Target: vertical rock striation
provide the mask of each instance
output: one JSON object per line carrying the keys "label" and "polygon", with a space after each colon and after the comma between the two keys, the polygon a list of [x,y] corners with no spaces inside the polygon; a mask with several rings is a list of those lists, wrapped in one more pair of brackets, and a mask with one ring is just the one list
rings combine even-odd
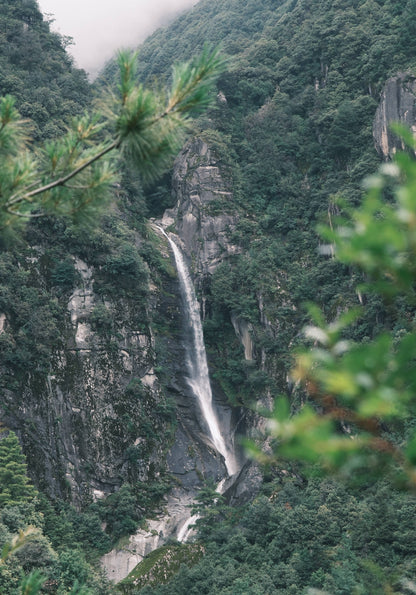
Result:
{"label": "vertical rock striation", "polygon": [[410,74],[403,73],[389,79],[386,83],[381,95],[381,99],[377,109],[373,125],[373,134],[377,151],[386,159],[390,158],[396,151],[404,148],[403,144],[398,138],[390,129],[390,125],[395,122],[398,122],[408,126],[416,135],[416,77]]}
{"label": "vertical rock striation", "polygon": [[237,220],[236,214],[227,213],[233,195],[231,183],[227,182],[218,159],[214,153],[202,139],[197,138],[190,141],[184,148],[175,163],[172,186],[177,202],[175,207],[165,212],[162,222],[164,228],[174,225],[176,233],[181,240],[184,252],[192,262],[193,273],[198,285],[206,275],[211,274],[224,258],[238,252],[239,248],[229,240]]}
{"label": "vertical rock striation", "polygon": [[[95,279],[99,271],[79,258],[73,258],[77,280],[66,306],[57,318],[60,349],[52,349],[47,370],[30,370],[25,373],[4,368],[7,385],[2,397],[2,422],[17,432],[21,439],[28,461],[29,471],[37,484],[53,497],[68,498],[79,506],[114,492],[126,481],[145,481],[163,467],[164,454],[167,448],[166,437],[169,432],[168,424],[158,411],[163,409],[164,398],[154,370],[155,364],[154,336],[149,322],[138,324],[137,310],[143,307],[127,296],[103,296],[95,291]],[[29,258],[32,273],[44,283],[39,258]],[[4,318],[3,327],[8,327]]]}

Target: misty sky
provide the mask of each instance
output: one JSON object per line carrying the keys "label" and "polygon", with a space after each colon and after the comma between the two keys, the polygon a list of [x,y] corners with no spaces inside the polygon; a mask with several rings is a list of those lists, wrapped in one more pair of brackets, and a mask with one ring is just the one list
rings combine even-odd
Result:
{"label": "misty sky", "polygon": [[121,47],[135,47],[157,28],[168,21],[178,13],[196,4],[198,0],[37,0],[41,10],[45,14],[51,14],[55,20],[52,28],[63,35],[71,36],[75,42],[75,46],[71,46],[67,49],[74,57],[78,66],[93,74],[113,55],[115,50]]}

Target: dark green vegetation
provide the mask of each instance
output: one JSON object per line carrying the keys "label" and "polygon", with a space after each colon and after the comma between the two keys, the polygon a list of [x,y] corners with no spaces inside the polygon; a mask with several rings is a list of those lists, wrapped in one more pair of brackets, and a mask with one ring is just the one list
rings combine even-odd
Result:
{"label": "dark green vegetation", "polygon": [[[410,153],[398,152],[390,163],[382,165],[379,174],[367,179],[368,190],[361,206],[349,212],[347,218],[338,218],[335,228],[323,228],[322,232],[331,243],[337,259],[346,264],[354,265],[363,272],[365,281],[358,290],[378,297],[393,324],[385,328],[371,340],[359,341],[345,340],[361,312],[359,308],[347,310],[328,324],[316,306],[309,308],[316,326],[306,326],[305,335],[314,343],[297,353],[292,378],[306,385],[309,397],[318,407],[305,406],[294,416],[290,416],[290,404],[287,398],[277,398],[270,423],[271,434],[278,441],[277,456],[302,459],[310,464],[318,463],[322,469],[341,472],[351,483],[368,482],[371,476],[388,475],[395,484],[414,491],[416,486],[416,438],[414,426],[416,412],[414,407],[416,338],[414,314],[415,292],[414,216],[416,205],[416,163],[414,159],[415,142],[410,132],[403,129]],[[339,426],[343,424],[345,432],[339,433]],[[304,467],[302,472],[307,473],[311,470]]]}
{"label": "dark green vegetation", "polygon": [[[199,124],[203,128],[214,129],[222,142],[221,155],[227,154],[226,165],[234,164],[235,192],[232,208],[240,217],[234,240],[244,248],[243,254],[217,268],[211,281],[211,318],[206,321],[206,336],[214,372],[232,402],[249,402],[268,386],[273,392],[286,389],[286,376],[292,364],[291,350],[301,327],[308,319],[303,303],[314,300],[331,320],[348,303],[357,304],[354,273],[336,261],[317,256],[319,241],[315,228],[318,222],[331,220],[338,211],[335,199],[341,195],[349,206],[360,204],[362,179],[377,169],[379,161],[372,136],[372,123],[382,87],[389,76],[414,67],[415,45],[414,26],[415,6],[413,1],[376,0],[349,0],[345,2],[293,1],[240,2],[230,1],[203,1],[165,30],[155,33],[140,50],[139,70],[144,78],[169,76],[168,67],[171,62],[191,55],[205,41],[220,42],[229,60],[229,70],[221,77],[218,87],[227,100]],[[230,320],[231,312],[252,323],[258,363],[262,353],[266,354],[268,378],[259,380],[236,354],[234,333]],[[375,314],[379,308],[376,298],[371,298],[364,318],[355,330],[357,338],[372,337],[382,328],[385,321]],[[260,322],[260,303],[263,318],[271,322],[267,330]],[[106,75],[112,75],[112,65]]]}
{"label": "dark green vegetation", "polygon": [[[293,409],[306,399],[302,389],[287,385],[287,374],[293,365],[292,348],[303,341],[300,330],[309,317],[303,303],[317,301],[329,322],[358,301],[355,289],[363,275],[348,262],[318,256],[317,222],[332,223],[340,210],[336,198],[342,195],[347,208],[362,203],[362,179],[377,170],[379,159],[372,139],[372,122],[384,82],[398,71],[415,69],[416,7],[414,0],[271,1],[203,0],[194,9],[148,40],[139,54],[139,78],[151,84],[154,77],[168,80],[172,62],[193,57],[203,42],[221,42],[229,63],[217,86],[226,98],[197,121],[194,129],[214,148],[234,184],[234,197],[212,208],[239,214],[233,240],[243,252],[220,265],[204,286],[206,309],[205,332],[213,375],[232,404],[249,404],[269,393],[288,392]],[[160,255],[157,242],[145,225],[145,216],[158,216],[172,201],[164,179],[143,193],[140,181],[126,167],[116,193],[117,203],[95,227],[87,228],[54,217],[31,223],[22,237],[0,255],[0,312],[8,320],[0,339],[1,367],[1,403],[6,419],[15,424],[27,453],[30,471],[48,497],[35,495],[27,482],[20,452],[12,434],[0,444],[0,545],[10,542],[17,530],[35,526],[24,545],[0,565],[1,589],[14,595],[22,577],[38,567],[47,579],[42,591],[62,594],[88,587],[90,594],[108,593],[108,586],[90,565],[119,538],[135,530],[169,487],[162,457],[171,439],[175,412],[163,394],[156,400],[134,373],[124,386],[111,386],[114,415],[104,416],[99,428],[106,437],[103,459],[116,452],[118,474],[115,493],[95,504],[80,495],[77,510],[65,501],[70,490],[63,468],[53,480],[53,491],[43,470],[44,453],[40,445],[55,441],[61,447],[62,419],[51,419],[48,433],[36,417],[18,417],[29,395],[44,395],[51,363],[74,337],[66,307],[74,288],[82,284],[74,257],[94,268],[94,290],[100,298],[88,319],[100,343],[106,368],[120,370],[119,352],[125,326],[147,335],[173,334],[171,314],[153,316],[150,283],[162,293],[173,273]],[[290,467],[270,470],[261,495],[243,509],[230,509],[220,500],[215,505],[210,485],[201,492],[199,536],[206,555],[194,565],[201,550],[175,545],[153,554],[137,572],[142,586],[150,571],[153,582],[166,582],[181,563],[188,563],[167,586],[143,588],[142,593],[232,595],[242,594],[303,593],[309,587],[336,594],[409,593],[415,576],[415,498],[395,490],[386,479],[373,484],[368,478],[354,491],[334,482],[283,478],[300,476],[298,468]],[[83,72],[73,69],[58,36],[50,34],[33,1],[0,2],[0,94],[12,92],[23,115],[33,118],[36,141],[62,132],[64,123],[90,105],[91,92]],[[414,320],[414,303],[383,304],[379,296],[365,292],[363,315],[345,334],[365,345],[384,330],[395,333],[396,346]],[[256,361],[247,364],[231,323],[231,313],[252,325]],[[64,387],[76,394],[74,381],[81,369],[79,352],[73,351]],[[74,427],[92,433],[97,421],[74,416]],[[82,472],[88,481],[95,477],[95,458],[84,458]],[[168,364],[164,338],[156,344],[158,366]],[[384,429],[400,443],[405,429],[399,424]],[[153,457],[146,480],[136,471]],[[85,454],[90,433],[76,446]],[[113,65],[104,72],[107,81],[113,80]],[[167,575],[166,555],[173,562]],[[31,411],[44,406],[37,401]],[[125,587],[134,594],[139,587]]]}
{"label": "dark green vegetation", "polygon": [[307,588],[320,589],[333,595],[400,593],[408,593],[405,586],[414,576],[415,538],[414,510],[415,498],[395,493],[387,486],[380,482],[356,494],[331,481],[310,481],[307,485],[295,480],[275,480],[264,484],[262,492],[245,510],[222,509],[221,522],[204,526],[205,557],[192,568],[183,567],[175,579],[158,589],[144,588],[139,592],[143,595],[247,595],[278,595],[308,593]]}
{"label": "dark green vegetation", "polygon": [[0,96],[10,94],[15,97],[19,111],[23,117],[30,118],[33,123],[33,134],[36,140],[54,138],[63,133],[71,118],[82,113],[89,104],[91,96],[91,89],[84,71],[74,68],[71,59],[64,49],[70,40],[50,31],[48,22],[42,18],[36,0],[0,0]]}
{"label": "dark green vegetation", "polygon": [[200,544],[186,544],[173,543],[173,544],[164,546],[152,552],[140,563],[136,567],[126,578],[118,584],[116,591],[127,594],[131,592],[135,592],[143,586],[148,585],[157,585],[168,583],[179,571],[182,565],[185,564],[189,567],[193,566],[199,562],[204,554],[204,547]]}
{"label": "dark green vegetation", "polygon": [[0,475],[0,503],[4,506],[14,506],[21,502],[29,501],[34,497],[35,493],[34,487],[30,485],[27,475],[26,463],[16,436],[13,432],[8,433],[3,430],[0,435],[1,436],[0,445],[0,458],[1,462]]}
{"label": "dark green vegetation", "polygon": [[104,576],[87,561],[86,554],[92,561],[99,551],[105,551],[109,545],[107,536],[102,532],[99,517],[90,513],[81,515],[66,506],[58,517],[52,510],[51,506],[30,484],[26,474],[26,465],[17,438],[13,432],[2,431],[0,442],[0,540],[1,555],[0,564],[0,592],[9,595],[19,595],[23,593],[37,593],[38,591],[24,590],[25,580],[33,590],[35,585],[42,586],[42,593],[109,593],[110,591]]}

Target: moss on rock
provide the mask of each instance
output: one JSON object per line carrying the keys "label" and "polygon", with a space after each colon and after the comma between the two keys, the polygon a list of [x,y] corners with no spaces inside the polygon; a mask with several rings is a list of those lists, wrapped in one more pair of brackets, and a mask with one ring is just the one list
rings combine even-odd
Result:
{"label": "moss on rock", "polygon": [[152,586],[168,583],[178,572],[182,565],[193,566],[198,563],[204,554],[204,547],[200,544],[196,543],[192,544],[184,544],[177,543],[164,546],[153,551],[142,560],[125,579],[116,586],[119,592],[127,594],[135,592],[139,589],[147,585]]}

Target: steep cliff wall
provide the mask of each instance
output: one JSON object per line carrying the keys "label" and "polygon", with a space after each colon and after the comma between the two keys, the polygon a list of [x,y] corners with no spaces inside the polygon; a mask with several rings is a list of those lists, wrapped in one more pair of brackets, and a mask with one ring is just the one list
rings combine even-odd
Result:
{"label": "steep cliff wall", "polygon": [[[234,188],[228,169],[216,152],[206,141],[200,138],[193,138],[186,145],[175,162],[172,187],[176,203],[175,207],[166,211],[161,222],[164,228],[173,232],[190,264],[201,305],[202,318],[209,317],[211,283],[212,277],[219,266],[242,252],[242,248],[232,238],[238,222],[238,208],[234,200]],[[214,399],[225,429],[237,436],[246,433],[247,411],[237,407],[231,407],[223,390],[215,375],[215,358],[211,357],[211,378]],[[234,332],[235,341],[243,346],[245,359],[252,364],[254,355],[253,328],[251,324],[232,313],[229,320],[230,327]],[[259,478],[257,472],[250,470],[250,481],[237,481],[234,489],[237,500],[242,501],[257,490]],[[244,460],[242,452],[237,452],[241,465]],[[239,450],[237,439],[234,446]],[[241,474],[246,478],[246,470]]]}
{"label": "steep cliff wall", "polygon": [[[119,580],[144,555],[178,531],[189,516],[188,505],[206,478],[218,481],[225,476],[224,462],[207,437],[199,409],[187,380],[183,305],[173,261],[166,240],[156,227],[139,234],[126,225],[125,216],[114,210],[89,237],[65,228],[59,229],[62,239],[57,241],[57,230],[47,222],[30,230],[31,247],[0,263],[17,285],[20,274],[34,298],[32,312],[2,292],[0,349],[4,352],[2,386],[4,392],[2,421],[19,434],[28,458],[29,469],[37,484],[53,497],[68,498],[79,506],[117,491],[123,483],[150,485],[160,477],[170,473],[171,489],[157,519],[131,539],[127,551],[110,553],[104,562],[111,577]],[[219,263],[240,250],[229,239],[237,218],[221,211],[233,193],[213,153],[204,141],[194,140],[181,153],[174,169],[174,186],[178,205],[163,220],[176,228],[184,251],[193,267],[195,280],[202,290]],[[228,436],[243,428],[241,410],[229,406],[218,385],[213,395],[222,426]],[[249,327],[234,321],[242,340],[250,353]],[[27,349],[33,350],[31,359],[24,359]],[[244,488],[240,486],[238,496],[245,498]],[[32,335],[26,336],[25,329],[34,327]],[[42,319],[40,305],[49,313]]]}
{"label": "steep cliff wall", "polygon": [[235,213],[231,213],[229,204],[233,194],[231,183],[227,181],[227,176],[216,155],[201,138],[193,138],[184,148],[175,163],[172,181],[173,192],[177,202],[174,208],[166,211],[161,224],[167,229],[171,224],[182,243],[184,251],[190,260],[197,284],[201,286],[204,277],[212,273],[219,264],[227,257],[238,252],[240,248],[231,242],[230,238],[238,219]]}
{"label": "steep cliff wall", "polygon": [[[49,349],[42,370],[39,362],[28,362],[26,370],[18,367],[15,361],[23,343],[24,323],[14,321],[11,309],[3,314],[2,339],[14,341],[6,354],[3,378],[4,396],[2,421],[20,434],[27,455],[30,472],[38,484],[53,496],[70,497],[74,502],[85,503],[93,497],[101,497],[118,489],[124,481],[143,481],[160,472],[172,421],[166,414],[166,401],[155,373],[155,342],[150,322],[152,307],[157,301],[154,292],[149,293],[147,304],[133,294],[121,290],[118,296],[113,292],[102,293],[96,285],[102,270],[77,257],[67,256],[65,263],[73,263],[75,281],[72,291],[55,295],[55,332],[60,334],[58,344],[36,345],[36,337],[32,348]],[[46,247],[29,251],[29,257],[16,263],[21,269],[26,268],[28,276],[38,280],[27,291],[40,292],[50,272],[44,264]],[[40,312],[35,310],[26,314],[27,324],[36,322]],[[118,280],[123,285],[122,274]]]}
{"label": "steep cliff wall", "polygon": [[404,73],[391,78],[386,83],[381,95],[381,99],[375,117],[373,127],[373,134],[377,151],[386,159],[392,156],[396,151],[404,148],[403,144],[391,130],[389,126],[393,123],[400,123],[410,127],[415,134],[416,132],[416,79],[413,75]]}
{"label": "steep cliff wall", "polygon": [[[176,200],[175,207],[166,211],[161,222],[162,227],[174,231],[191,266],[195,285],[198,291],[202,309],[202,317],[205,318],[212,276],[220,265],[242,252],[241,246],[234,242],[232,238],[239,220],[238,208],[234,201],[234,190],[228,167],[224,165],[214,150],[202,138],[193,138],[184,148],[176,160],[173,172],[172,183],[173,193]],[[243,346],[246,360],[250,362],[253,358],[254,346],[252,338],[252,325],[243,320],[236,314],[232,313],[230,317],[236,336]]]}
{"label": "steep cliff wall", "polygon": [[[154,549],[163,545],[170,536],[178,537],[190,515],[190,507],[199,487],[208,479],[218,482],[227,476],[223,457],[213,448],[206,422],[198,405],[198,398],[188,382],[187,353],[186,345],[192,340],[185,324],[186,304],[180,299],[178,278],[164,279],[163,289],[158,299],[158,315],[164,319],[164,331],[156,334],[156,349],[158,353],[158,366],[163,369],[162,380],[166,396],[176,404],[176,426],[174,438],[167,454],[167,469],[176,480],[176,484],[165,499],[163,508],[155,518],[148,521],[146,530],[141,530],[131,537],[127,546],[109,553],[102,561],[110,578],[117,582],[126,576],[143,557]],[[236,216],[219,213],[213,207],[216,202],[229,199],[232,195],[231,186],[224,181],[223,173],[214,154],[203,140],[193,139],[183,150],[176,161],[173,174],[173,185],[177,202],[176,207],[165,213],[162,221],[155,222],[153,229],[160,239],[160,249],[164,259],[174,264],[173,255],[159,225],[172,233],[191,266],[195,283],[202,291],[202,304],[204,297],[204,288],[210,276],[227,255],[236,253],[238,248],[229,241],[229,235],[235,226]],[[220,426],[228,445],[233,444],[233,435],[242,415],[239,410],[231,408],[220,390],[214,390],[215,408]],[[233,491],[237,500],[247,496],[243,487]],[[243,461],[240,452],[238,467],[242,466]]]}

